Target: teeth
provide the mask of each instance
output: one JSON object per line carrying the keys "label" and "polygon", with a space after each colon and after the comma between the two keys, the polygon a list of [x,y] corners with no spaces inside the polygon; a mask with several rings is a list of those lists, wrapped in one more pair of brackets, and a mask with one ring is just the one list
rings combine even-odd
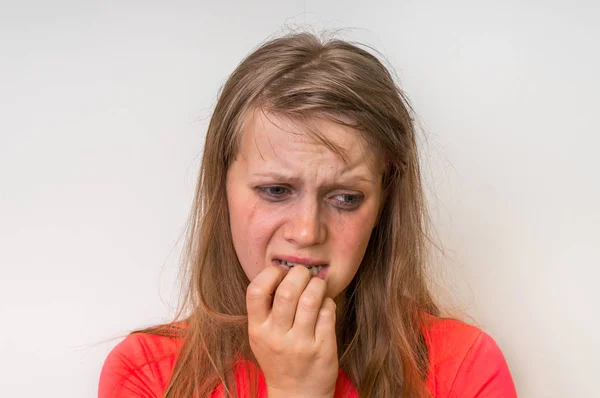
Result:
{"label": "teeth", "polygon": [[282,260],[278,260],[280,264],[287,266],[291,268],[297,265],[300,265],[306,267],[310,272],[312,276],[316,276],[322,269],[324,265],[312,266],[307,266],[302,264],[298,264]]}

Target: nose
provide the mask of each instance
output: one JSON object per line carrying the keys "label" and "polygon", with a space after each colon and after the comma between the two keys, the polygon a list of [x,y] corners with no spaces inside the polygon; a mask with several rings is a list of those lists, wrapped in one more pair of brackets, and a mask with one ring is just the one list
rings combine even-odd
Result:
{"label": "nose", "polygon": [[301,247],[306,247],[325,242],[327,232],[325,224],[321,219],[319,205],[317,200],[310,200],[306,199],[300,205],[292,209],[292,213],[284,227],[283,235],[285,239],[294,244]]}

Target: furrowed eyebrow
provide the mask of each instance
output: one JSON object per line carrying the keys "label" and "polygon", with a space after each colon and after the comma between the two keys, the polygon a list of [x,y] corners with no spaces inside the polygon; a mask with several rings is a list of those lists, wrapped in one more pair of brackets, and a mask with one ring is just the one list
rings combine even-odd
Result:
{"label": "furrowed eyebrow", "polygon": [[300,179],[298,178],[288,174],[284,174],[272,171],[267,171],[265,172],[259,172],[251,173],[251,176],[256,177],[266,177],[273,178],[281,180],[290,181],[297,181]]}
{"label": "furrowed eyebrow", "polygon": [[[272,178],[281,181],[291,183],[300,182],[302,179],[289,174],[285,174],[273,171],[267,171],[265,172],[258,172],[250,174],[252,177],[267,178]],[[374,180],[362,174],[358,174],[354,175],[350,174],[345,174],[336,179],[336,182],[342,184],[351,182],[360,181],[373,185],[376,185]]]}
{"label": "furrowed eyebrow", "polygon": [[358,175],[352,176],[354,175],[350,175],[347,177],[342,177],[341,180],[346,180],[344,179],[352,180],[356,180],[364,182],[369,184],[373,185],[376,183],[372,179],[362,175]]}

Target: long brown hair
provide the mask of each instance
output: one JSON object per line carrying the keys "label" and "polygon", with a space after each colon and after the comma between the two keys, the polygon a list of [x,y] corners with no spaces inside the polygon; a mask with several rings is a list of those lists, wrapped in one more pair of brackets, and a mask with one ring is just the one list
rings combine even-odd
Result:
{"label": "long brown hair", "polygon": [[[376,56],[361,47],[339,39],[322,39],[310,33],[294,33],[267,42],[245,58],[231,75],[222,89],[208,128],[199,178],[188,229],[184,259],[189,274],[181,309],[172,323],[138,331],[184,339],[165,393],[166,398],[206,397],[222,382],[227,396],[237,395],[234,371],[240,358],[257,366],[248,342],[245,292],[249,282],[235,254],[229,224],[225,185],[227,172],[237,153],[245,116],[258,108],[300,121],[319,116],[355,128],[379,155],[385,164],[383,176],[384,200],[378,223],[372,233],[366,253],[354,279],[336,300],[339,310],[337,329],[339,364],[356,387],[361,397],[422,397],[428,395],[425,385],[428,367],[427,347],[422,333],[423,313],[439,315],[439,310],[427,286],[426,265],[427,219],[411,108],[392,76]],[[255,388],[256,377],[249,384]]]}

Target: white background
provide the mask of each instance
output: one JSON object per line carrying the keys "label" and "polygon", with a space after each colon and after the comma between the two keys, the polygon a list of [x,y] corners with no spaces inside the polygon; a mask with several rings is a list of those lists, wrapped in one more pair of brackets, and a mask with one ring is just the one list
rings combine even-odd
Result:
{"label": "white background", "polygon": [[423,129],[427,184],[439,237],[447,250],[442,262],[447,287],[470,316],[496,339],[506,355],[521,397],[590,397],[598,395],[599,350],[600,184],[599,72],[600,6],[593,1],[325,1],[147,2],[56,1],[4,1],[0,7],[0,393],[4,397],[94,397],[103,359],[124,332],[168,319],[176,300],[180,236],[190,206],[206,126],[220,86],[241,59],[267,37],[307,24],[315,29],[353,27],[342,34],[380,49],[394,68],[417,113]]}

